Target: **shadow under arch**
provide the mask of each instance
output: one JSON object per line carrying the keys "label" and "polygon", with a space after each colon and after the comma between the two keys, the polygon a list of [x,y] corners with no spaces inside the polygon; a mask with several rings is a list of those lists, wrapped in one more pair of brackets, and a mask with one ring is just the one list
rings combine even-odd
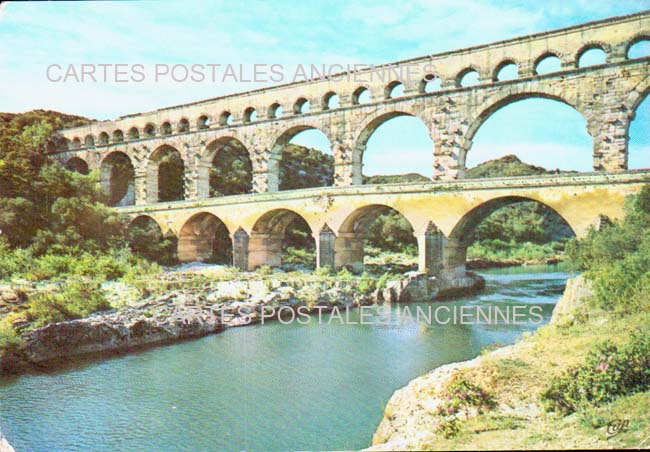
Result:
{"label": "shadow under arch", "polygon": [[184,223],[179,232],[178,245],[178,260],[182,262],[189,262],[196,261],[228,265],[232,265],[232,260],[233,248],[230,233],[223,221],[213,214],[206,212],[201,212],[193,215]]}
{"label": "shadow under arch", "polygon": [[163,234],[161,225],[156,219],[146,214],[142,214],[133,219],[129,224],[127,236],[130,248],[133,253],[140,255],[151,261],[164,265],[172,265],[178,262],[177,254],[178,240],[171,230]]}
{"label": "shadow under arch", "polygon": [[147,190],[147,202],[151,203],[183,200],[185,196],[184,189],[184,176],[185,164],[179,151],[174,147],[167,144],[163,144],[154,150],[149,157],[147,164],[146,176]]}
{"label": "shadow under arch", "polygon": [[130,157],[126,154],[120,151],[114,151],[107,155],[102,161],[100,167],[100,184],[108,197],[108,204],[111,206],[126,206],[135,204],[135,171]]}
{"label": "shadow under arch", "polygon": [[582,112],[576,106],[572,101],[558,94],[539,91],[525,92],[508,94],[495,100],[490,101],[477,108],[478,112],[470,123],[465,134],[466,142],[469,143],[468,148],[459,148],[458,161],[458,165],[462,173],[467,169],[467,156],[473,146],[473,142],[478,132],[489,120],[495,114],[505,108],[517,103],[537,99],[554,101],[568,107],[578,114],[584,123],[585,130],[592,139],[592,161],[594,148],[593,139],[589,132],[587,120]]}
{"label": "shadow under arch", "polygon": [[[260,216],[255,223],[250,234],[248,262],[249,270],[265,265],[272,267],[277,267],[283,264],[283,259],[286,255],[290,245],[289,240],[299,241],[292,244],[301,245],[309,251],[315,252],[315,242],[312,228],[302,215],[292,210],[279,208],[267,212]],[[315,266],[315,256],[308,256],[310,261],[307,265],[311,267]],[[300,236],[296,237],[296,230],[303,232]]]}
{"label": "shadow under arch", "polygon": [[544,215],[553,215],[560,219],[560,224],[565,227],[568,234],[574,237],[576,236],[575,230],[568,219],[547,204],[541,201],[531,197],[511,196],[504,196],[488,200],[473,208],[463,215],[463,216],[454,227],[449,235],[447,243],[445,247],[443,267],[448,271],[453,273],[464,274],[468,248],[474,240],[477,229],[482,222],[495,212],[505,207],[523,203],[532,203],[542,206]]}
{"label": "shadow under arch", "polygon": [[75,172],[84,175],[89,175],[89,167],[87,162],[83,159],[79,157],[73,157],[66,161],[64,166],[67,170]]}
{"label": "shadow under arch", "polygon": [[408,254],[417,254],[418,245],[414,233],[413,226],[406,216],[394,207],[382,204],[371,204],[356,209],[347,216],[340,226],[334,243],[335,255],[335,268],[348,267],[357,272],[363,271],[364,267],[365,247],[366,243],[383,251],[402,251]]}
{"label": "shadow under arch", "polygon": [[199,198],[215,197],[251,193],[253,189],[253,169],[249,151],[245,144],[236,137],[224,136],[214,140],[207,145],[198,167],[197,189]]}

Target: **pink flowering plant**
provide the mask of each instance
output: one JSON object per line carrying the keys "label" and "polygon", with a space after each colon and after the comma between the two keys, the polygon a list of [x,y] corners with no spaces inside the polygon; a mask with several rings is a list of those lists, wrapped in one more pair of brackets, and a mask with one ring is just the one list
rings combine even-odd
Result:
{"label": "pink flowering plant", "polygon": [[611,401],[620,396],[648,390],[650,386],[650,328],[638,328],[631,336],[628,342],[619,347],[609,341],[600,345],[588,355],[583,364],[569,369],[552,380],[551,385],[541,395],[542,404],[547,411],[553,411],[565,415],[592,406],[598,406]]}
{"label": "pink flowering plant", "polygon": [[467,412],[469,408],[475,408],[478,412],[482,412],[483,410],[494,406],[494,402],[491,396],[484,390],[461,376],[456,376],[450,383],[443,395],[444,400],[438,408],[438,414],[445,417],[454,416],[462,411]]}

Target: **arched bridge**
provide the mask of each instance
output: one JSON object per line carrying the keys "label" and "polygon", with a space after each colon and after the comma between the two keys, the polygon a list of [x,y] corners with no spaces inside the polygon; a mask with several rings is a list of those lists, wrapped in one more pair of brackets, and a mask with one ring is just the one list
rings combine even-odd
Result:
{"label": "arched bridge", "polygon": [[275,193],[233,196],[197,201],[186,201],[119,208],[123,212],[138,218],[150,217],[159,225],[163,233],[172,233],[179,238],[178,252],[181,261],[203,260],[211,255],[215,234],[219,229],[232,240],[233,264],[241,268],[252,269],[262,265],[279,266],[282,252],[281,247],[287,226],[296,218],[301,218],[307,223],[315,240],[318,266],[340,267],[347,265],[357,268],[363,267],[363,244],[369,221],[391,208],[402,214],[410,224],[417,239],[419,254],[419,269],[431,274],[464,275],[466,251],[472,240],[475,227],[492,212],[508,204],[529,200],[540,202],[553,210],[565,219],[577,236],[582,236],[603,216],[618,218],[622,216],[625,197],[638,191],[644,183],[650,182],[650,170],[607,174],[596,173],[551,175],[547,176],[413,184],[371,185],[351,187],[306,189]]}
{"label": "arched bridge", "polygon": [[[67,146],[56,154],[70,168],[81,171],[100,170],[102,184],[112,196],[112,203],[131,215],[150,215],[163,229],[179,236],[179,256],[183,261],[202,257],[219,220],[232,238],[234,264],[246,268],[278,262],[279,238],[293,215],[304,218],[316,238],[319,265],[359,264],[363,252],[359,236],[369,212],[382,206],[396,209],[410,221],[420,244],[420,268],[435,273],[441,268],[462,269],[468,237],[477,220],[498,206],[526,198],[542,202],[563,216],[579,236],[601,214],[616,218],[621,215],[624,196],[638,190],[648,173],[627,171],[628,130],[637,108],[650,91],[650,57],[631,58],[630,50],[641,41],[650,40],[650,11],[565,28],[321,78],[255,90],[95,123],[63,131]],[[471,182],[463,180],[467,153],[471,151],[473,137],[484,122],[501,107],[528,97],[552,98],[570,106],[583,116],[593,143],[593,173]],[[382,186],[362,186],[363,152],[370,136],[384,122],[402,114],[419,118],[427,127],[432,140],[431,183]],[[333,187],[279,192],[281,149],[298,133],[310,129],[321,130],[330,141],[334,162]],[[248,194],[210,198],[210,167],[224,155],[224,149],[235,149],[247,156],[251,170]],[[172,203],[163,202],[161,167],[170,156],[181,162],[181,191]],[[604,55],[601,63],[585,67],[582,56],[595,49]],[[507,80],[500,79],[505,66],[516,66],[517,78]],[[544,73],[544,62],[555,59],[559,65]],[[123,191],[114,190],[119,178],[128,180]],[[467,87],[466,79],[473,74],[478,82]]]}

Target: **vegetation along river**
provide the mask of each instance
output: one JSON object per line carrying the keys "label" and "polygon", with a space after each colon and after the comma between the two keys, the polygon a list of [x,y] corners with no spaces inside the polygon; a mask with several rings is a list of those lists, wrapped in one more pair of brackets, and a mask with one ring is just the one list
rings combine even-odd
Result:
{"label": "vegetation along river", "polygon": [[[308,325],[275,323],[230,329],[217,335],[99,361],[82,361],[63,369],[0,380],[0,429],[18,451],[119,451],[274,450],[307,450],[356,449],[367,447],[382,416],[383,408],[393,392],[413,379],[442,364],[469,359],[477,355],[487,345],[512,343],[526,331],[537,329],[538,325],[428,325],[425,320],[402,315],[370,325],[332,323],[320,325],[316,316]],[[533,266],[483,271],[488,287],[478,295],[447,302],[447,306],[477,305],[503,307],[526,304],[540,305],[544,321],[548,320],[568,276],[559,266]],[[429,304],[418,303],[409,305],[411,309]],[[403,309],[404,305],[392,305],[390,310]],[[360,314],[356,311],[350,315],[351,322]]]}

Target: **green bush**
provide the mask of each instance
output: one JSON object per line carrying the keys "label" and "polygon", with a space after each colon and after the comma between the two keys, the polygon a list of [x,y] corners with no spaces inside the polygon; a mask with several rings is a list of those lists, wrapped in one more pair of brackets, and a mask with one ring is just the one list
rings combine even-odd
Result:
{"label": "green bush", "polygon": [[33,327],[37,327],[52,323],[86,317],[95,312],[106,310],[111,308],[98,283],[85,281],[71,281],[64,284],[59,291],[39,293],[30,300],[28,310],[28,317]]}
{"label": "green bush", "polygon": [[616,397],[650,389],[650,328],[639,328],[632,333],[629,341],[620,347],[608,342],[599,345],[588,355],[583,364],[569,369],[551,381],[551,385],[541,395],[541,401],[546,410],[553,411],[566,415],[585,408],[602,405],[615,399]]}
{"label": "green bush", "polygon": [[366,294],[372,291],[376,288],[376,282],[374,278],[370,278],[368,274],[364,271],[360,277],[357,285],[357,289],[361,294]]}
{"label": "green bush", "polygon": [[19,336],[16,332],[7,318],[5,318],[0,321],[0,351],[15,347],[19,345],[22,342]]}
{"label": "green bush", "polygon": [[438,407],[438,414],[442,416],[454,416],[463,410],[470,408],[476,408],[480,413],[485,409],[493,407],[495,403],[490,395],[483,389],[468,380],[461,375],[456,375],[449,384],[443,396],[446,400]]}
{"label": "green bush", "polygon": [[567,253],[571,267],[575,270],[584,272],[586,277],[593,282],[595,294],[592,301],[597,307],[626,314],[650,309],[647,296],[650,289],[650,205],[650,185],[645,185],[636,196],[629,197],[626,203],[626,215],[623,221],[613,222],[605,220],[599,230],[591,229],[584,239],[570,241],[567,245]]}

